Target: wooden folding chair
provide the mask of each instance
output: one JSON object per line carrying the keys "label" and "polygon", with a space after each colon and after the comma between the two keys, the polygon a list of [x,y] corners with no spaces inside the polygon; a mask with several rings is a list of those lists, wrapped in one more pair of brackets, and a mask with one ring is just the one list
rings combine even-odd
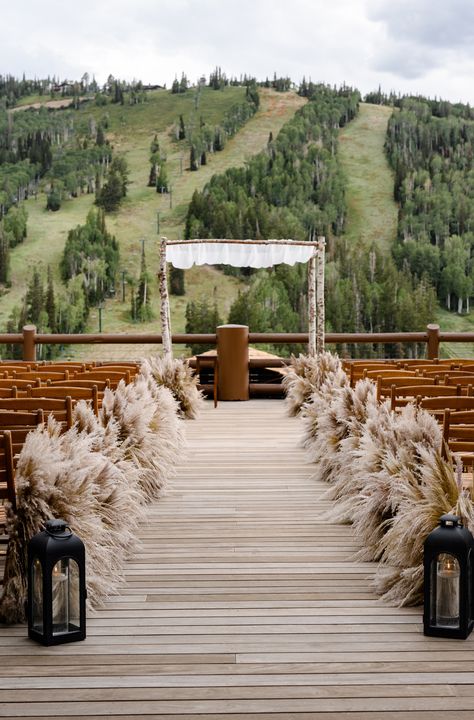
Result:
{"label": "wooden folding chair", "polygon": [[90,380],[78,379],[74,378],[69,380],[59,381],[51,381],[47,383],[47,387],[73,387],[90,388],[97,387],[98,391],[103,393],[104,390],[108,387],[110,387],[110,383],[107,379],[105,380]]}
{"label": "wooden folding chair", "polygon": [[412,386],[410,387],[419,386],[423,386],[437,384],[437,380],[435,379],[409,376],[398,376],[395,371],[392,376],[385,377],[377,376],[377,399],[380,401],[391,397],[391,392],[392,386],[399,387]]}
{"label": "wooden folding chair", "polygon": [[351,365],[349,374],[351,386],[355,385],[357,381],[365,377],[365,373],[375,370],[399,370],[394,362],[374,362],[366,361],[364,362],[356,362]]}
{"label": "wooden folding chair", "polygon": [[21,411],[15,412],[0,410],[0,431],[8,430],[11,434],[14,460],[14,467],[16,464],[16,457],[20,452],[23,446],[27,434],[36,429],[36,427],[44,422],[44,414],[42,410],[38,410],[30,412],[25,412]]}
{"label": "wooden folding chair", "polygon": [[74,372],[82,372],[86,370],[86,364],[82,363],[70,362],[53,362],[48,363],[41,367],[41,372],[68,372],[70,376]]}
{"label": "wooden folding chair", "polygon": [[438,421],[442,423],[444,419],[444,414],[445,410],[457,411],[474,410],[474,397],[462,395],[458,396],[453,394],[452,396],[438,397],[432,397],[422,398],[421,396],[417,397],[417,406],[426,410],[432,414]]}
{"label": "wooden folding chair", "polygon": [[121,380],[124,380],[126,384],[130,384],[130,372],[124,368],[122,371],[110,371],[109,369],[101,370],[96,369],[82,373],[74,373],[72,380],[97,380],[108,381],[111,388],[115,389]]}
{"label": "wooden folding chair", "polygon": [[391,390],[391,410],[396,410],[401,408],[410,403],[416,403],[427,398],[437,398],[459,396],[461,395],[461,386],[449,387],[437,385],[408,385],[403,387],[392,385]]}
{"label": "wooden folding chair", "polygon": [[[53,385],[36,388],[29,388],[26,396],[34,398],[66,398],[70,396],[73,402],[83,399],[90,403],[95,414],[98,415],[99,407],[99,393],[96,385],[90,387],[77,387],[72,384],[75,381],[71,381],[71,386],[61,386]],[[101,397],[104,395],[101,392]]]}
{"label": "wooden folding chair", "polygon": [[41,381],[41,383],[45,383],[49,380],[68,380],[70,375],[69,371],[51,371],[42,369],[40,372],[35,370],[27,373],[26,372],[14,371],[10,376],[16,379],[20,379],[31,380],[32,383],[37,379]]}
{"label": "wooden folding chair", "polygon": [[10,389],[15,386],[19,390],[26,390],[28,387],[35,386],[39,387],[41,385],[41,381],[38,379],[34,379],[26,380],[15,378],[9,377],[11,378],[0,378],[0,388]]}
{"label": "wooden folding chair", "polygon": [[[452,377],[457,377],[461,376],[466,377],[471,373],[459,369],[449,370],[442,369],[441,371],[438,367],[438,370],[423,370],[421,374],[424,377],[432,377],[436,375],[444,382],[448,379]],[[472,377],[474,380],[474,373],[472,373]]]}
{"label": "wooden folding chair", "polygon": [[9,538],[6,528],[6,513],[5,502],[9,502],[15,511],[16,507],[16,497],[13,464],[13,455],[11,437],[9,431],[5,431],[0,434],[0,586],[4,584],[4,572],[9,545]]}
{"label": "wooden folding chair", "polygon": [[473,484],[474,468],[474,410],[462,411],[454,412],[448,409],[444,411],[443,422],[443,432],[442,453],[443,457],[448,458],[450,453],[460,460],[463,465],[463,486],[472,488]]}
{"label": "wooden folding chair", "polygon": [[34,412],[38,410],[43,410],[45,417],[51,415],[68,429],[72,427],[72,409],[73,405],[72,398],[69,396],[63,399],[26,397],[16,398],[0,398],[0,410],[9,411],[12,415],[16,412]]}

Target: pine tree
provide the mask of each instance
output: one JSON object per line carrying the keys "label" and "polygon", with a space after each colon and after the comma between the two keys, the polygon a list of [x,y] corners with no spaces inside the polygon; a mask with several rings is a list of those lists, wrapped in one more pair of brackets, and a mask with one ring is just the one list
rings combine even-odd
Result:
{"label": "pine tree", "polygon": [[48,323],[49,331],[53,333],[57,331],[56,324],[56,303],[55,299],[53,279],[52,275],[51,266],[48,266],[47,284],[47,288],[45,304],[45,308],[48,318]]}
{"label": "pine tree", "polygon": [[103,146],[105,143],[105,134],[101,123],[98,127],[97,129],[96,140],[96,145],[99,146]]}
{"label": "pine tree", "polygon": [[190,156],[190,170],[193,171],[197,171],[198,169],[197,161],[196,156],[196,151],[194,145],[191,145]]}
{"label": "pine tree", "polygon": [[181,296],[185,295],[185,277],[184,270],[173,266],[171,266],[170,273],[170,294],[177,296]]}
{"label": "pine tree", "polygon": [[61,194],[57,188],[52,184],[49,192],[47,198],[46,209],[50,211],[55,212],[59,210],[61,206]]}
{"label": "pine tree", "polygon": [[168,192],[168,181],[166,168],[164,163],[161,163],[158,176],[156,180],[156,190],[159,194]]}
{"label": "pine tree", "polygon": [[155,132],[155,134],[150,146],[150,151],[151,155],[158,153],[160,148],[157,134]]}
{"label": "pine tree", "polygon": [[135,301],[135,319],[141,322],[147,322],[153,318],[153,313],[151,307],[150,276],[147,270],[145,254],[145,247],[143,243],[140,274]]}
{"label": "pine tree", "polygon": [[118,208],[123,197],[123,184],[120,175],[116,172],[109,172],[107,181],[102,188],[96,195],[96,204],[108,212],[112,212]]}
{"label": "pine tree", "polygon": [[183,116],[184,115],[180,114],[179,119],[179,123],[178,140],[182,140],[186,138],[186,130]]}
{"label": "pine tree", "polygon": [[10,285],[10,236],[5,230],[2,223],[0,223],[0,282],[6,285]]}
{"label": "pine tree", "polygon": [[[186,319],[185,332],[191,334],[210,333],[214,333],[217,326],[222,325],[222,320],[219,314],[216,302],[212,306],[206,298],[199,301],[191,301],[187,304],[185,314]],[[199,354],[211,349],[212,346],[206,345],[192,344],[188,346],[193,354]]]}
{"label": "pine tree", "polygon": [[40,317],[44,307],[44,291],[43,282],[39,271],[35,268],[26,293],[25,299],[27,318],[28,321],[39,326]]}
{"label": "pine tree", "polygon": [[147,186],[150,187],[156,187],[157,183],[157,167],[155,162],[152,162],[150,168],[149,178]]}

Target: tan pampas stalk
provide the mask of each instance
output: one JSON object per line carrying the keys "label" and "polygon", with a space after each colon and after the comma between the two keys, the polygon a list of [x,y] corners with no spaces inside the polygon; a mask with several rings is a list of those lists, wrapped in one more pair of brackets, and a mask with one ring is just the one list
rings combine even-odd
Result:
{"label": "tan pampas stalk", "polygon": [[176,404],[168,390],[163,387],[156,387],[153,395],[149,385],[149,380],[140,375],[128,386],[121,380],[115,392],[105,390],[103,402],[99,417],[105,427],[111,420],[119,425],[118,438],[125,451],[126,458],[135,464],[140,476],[140,486],[146,500],[156,497],[167,478],[174,473],[176,462],[180,452],[182,441],[181,431],[176,418]]}
{"label": "tan pampas stalk", "polygon": [[393,490],[398,495],[398,509],[396,515],[389,521],[387,530],[381,539],[380,546],[382,553],[381,561],[374,580],[375,591],[386,601],[400,606],[420,604],[423,600],[423,544],[428,534],[437,526],[442,515],[456,510],[459,500],[459,489],[452,463],[444,460],[439,453],[420,445],[417,449],[420,462],[413,473],[407,466],[398,477],[398,487]]}
{"label": "tan pampas stalk", "polygon": [[309,402],[304,404],[301,410],[301,415],[304,430],[302,443],[307,452],[308,460],[316,464],[315,473],[316,479],[328,482],[332,482],[337,465],[337,458],[340,440],[347,434],[347,427],[334,409],[340,396],[348,392],[350,388],[347,384],[347,376],[342,371],[338,371],[327,377],[318,390],[313,393]]}
{"label": "tan pampas stalk", "polygon": [[[329,408],[328,413],[324,419],[324,433],[319,437],[312,450],[314,460],[322,457],[326,443],[328,447],[328,456],[323,462],[322,469],[317,475],[332,483],[328,493],[328,498],[339,501],[331,513],[335,521],[347,521],[351,514],[351,500],[357,492],[353,479],[357,457],[356,453],[370,412],[377,412],[379,406],[376,396],[376,387],[370,380],[360,380],[353,389],[348,385],[340,389]],[[349,500],[346,506],[341,503],[345,498]]]}
{"label": "tan pampas stalk", "polygon": [[337,355],[326,351],[316,356],[308,356],[300,354],[298,358],[293,357],[286,376],[284,377],[282,382],[286,395],[285,401],[288,414],[292,416],[297,415],[304,404],[309,401],[313,392],[319,389],[329,376],[343,370]]}
{"label": "tan pampas stalk", "polygon": [[381,541],[389,526],[390,519],[397,514],[399,502],[399,489],[408,473],[413,480],[421,477],[422,467],[419,451],[423,448],[435,453],[441,449],[441,430],[435,419],[428,413],[409,404],[399,413],[383,414],[384,423],[380,423],[380,418],[370,419],[366,424],[360,446],[361,457],[355,479],[359,489],[352,503],[351,516],[355,534],[361,541],[362,547],[357,556],[360,560],[379,560],[383,552]]}
{"label": "tan pampas stalk", "polygon": [[180,359],[168,357],[153,356],[142,361],[141,369],[144,374],[151,372],[157,384],[168,388],[178,403],[182,415],[187,418],[192,419],[196,418],[202,409],[204,404],[204,399],[202,393],[198,390],[197,383],[197,379],[192,370],[184,359]]}

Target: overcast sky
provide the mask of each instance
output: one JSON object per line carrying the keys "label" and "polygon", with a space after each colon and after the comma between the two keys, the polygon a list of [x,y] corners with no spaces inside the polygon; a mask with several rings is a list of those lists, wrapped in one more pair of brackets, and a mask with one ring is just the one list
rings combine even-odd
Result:
{"label": "overcast sky", "polygon": [[364,93],[381,85],[384,90],[411,92],[474,103],[474,0],[299,0],[82,0],[76,3],[66,3],[62,0],[24,0],[20,3],[1,0],[2,40],[0,44],[0,73],[44,77],[49,75],[78,80],[86,71],[102,83],[109,74],[125,79],[141,79],[147,82],[170,85],[174,77],[184,71],[192,82],[219,64],[227,75],[252,74],[261,79],[274,74],[288,75],[298,83],[304,75],[312,80],[339,84],[344,81],[357,87]]}

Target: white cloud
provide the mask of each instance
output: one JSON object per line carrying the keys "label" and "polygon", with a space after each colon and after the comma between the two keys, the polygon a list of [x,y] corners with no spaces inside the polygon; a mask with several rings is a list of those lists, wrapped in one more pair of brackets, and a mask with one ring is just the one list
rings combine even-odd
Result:
{"label": "white cloud", "polygon": [[79,77],[86,71],[103,82],[109,73],[122,78],[168,83],[183,70],[192,81],[219,64],[228,75],[246,73],[262,78],[273,73],[288,75],[297,82],[304,76],[333,84],[345,81],[358,87],[364,92],[379,86],[404,92],[417,92],[472,102],[470,72],[473,61],[474,8],[469,0],[453,0],[438,8],[427,0],[310,0],[241,0],[237,2],[225,0],[84,0],[79,4],[66,5],[58,0],[23,0],[22,6],[11,3],[2,8],[2,26],[9,29],[0,46],[0,72],[44,76]]}

